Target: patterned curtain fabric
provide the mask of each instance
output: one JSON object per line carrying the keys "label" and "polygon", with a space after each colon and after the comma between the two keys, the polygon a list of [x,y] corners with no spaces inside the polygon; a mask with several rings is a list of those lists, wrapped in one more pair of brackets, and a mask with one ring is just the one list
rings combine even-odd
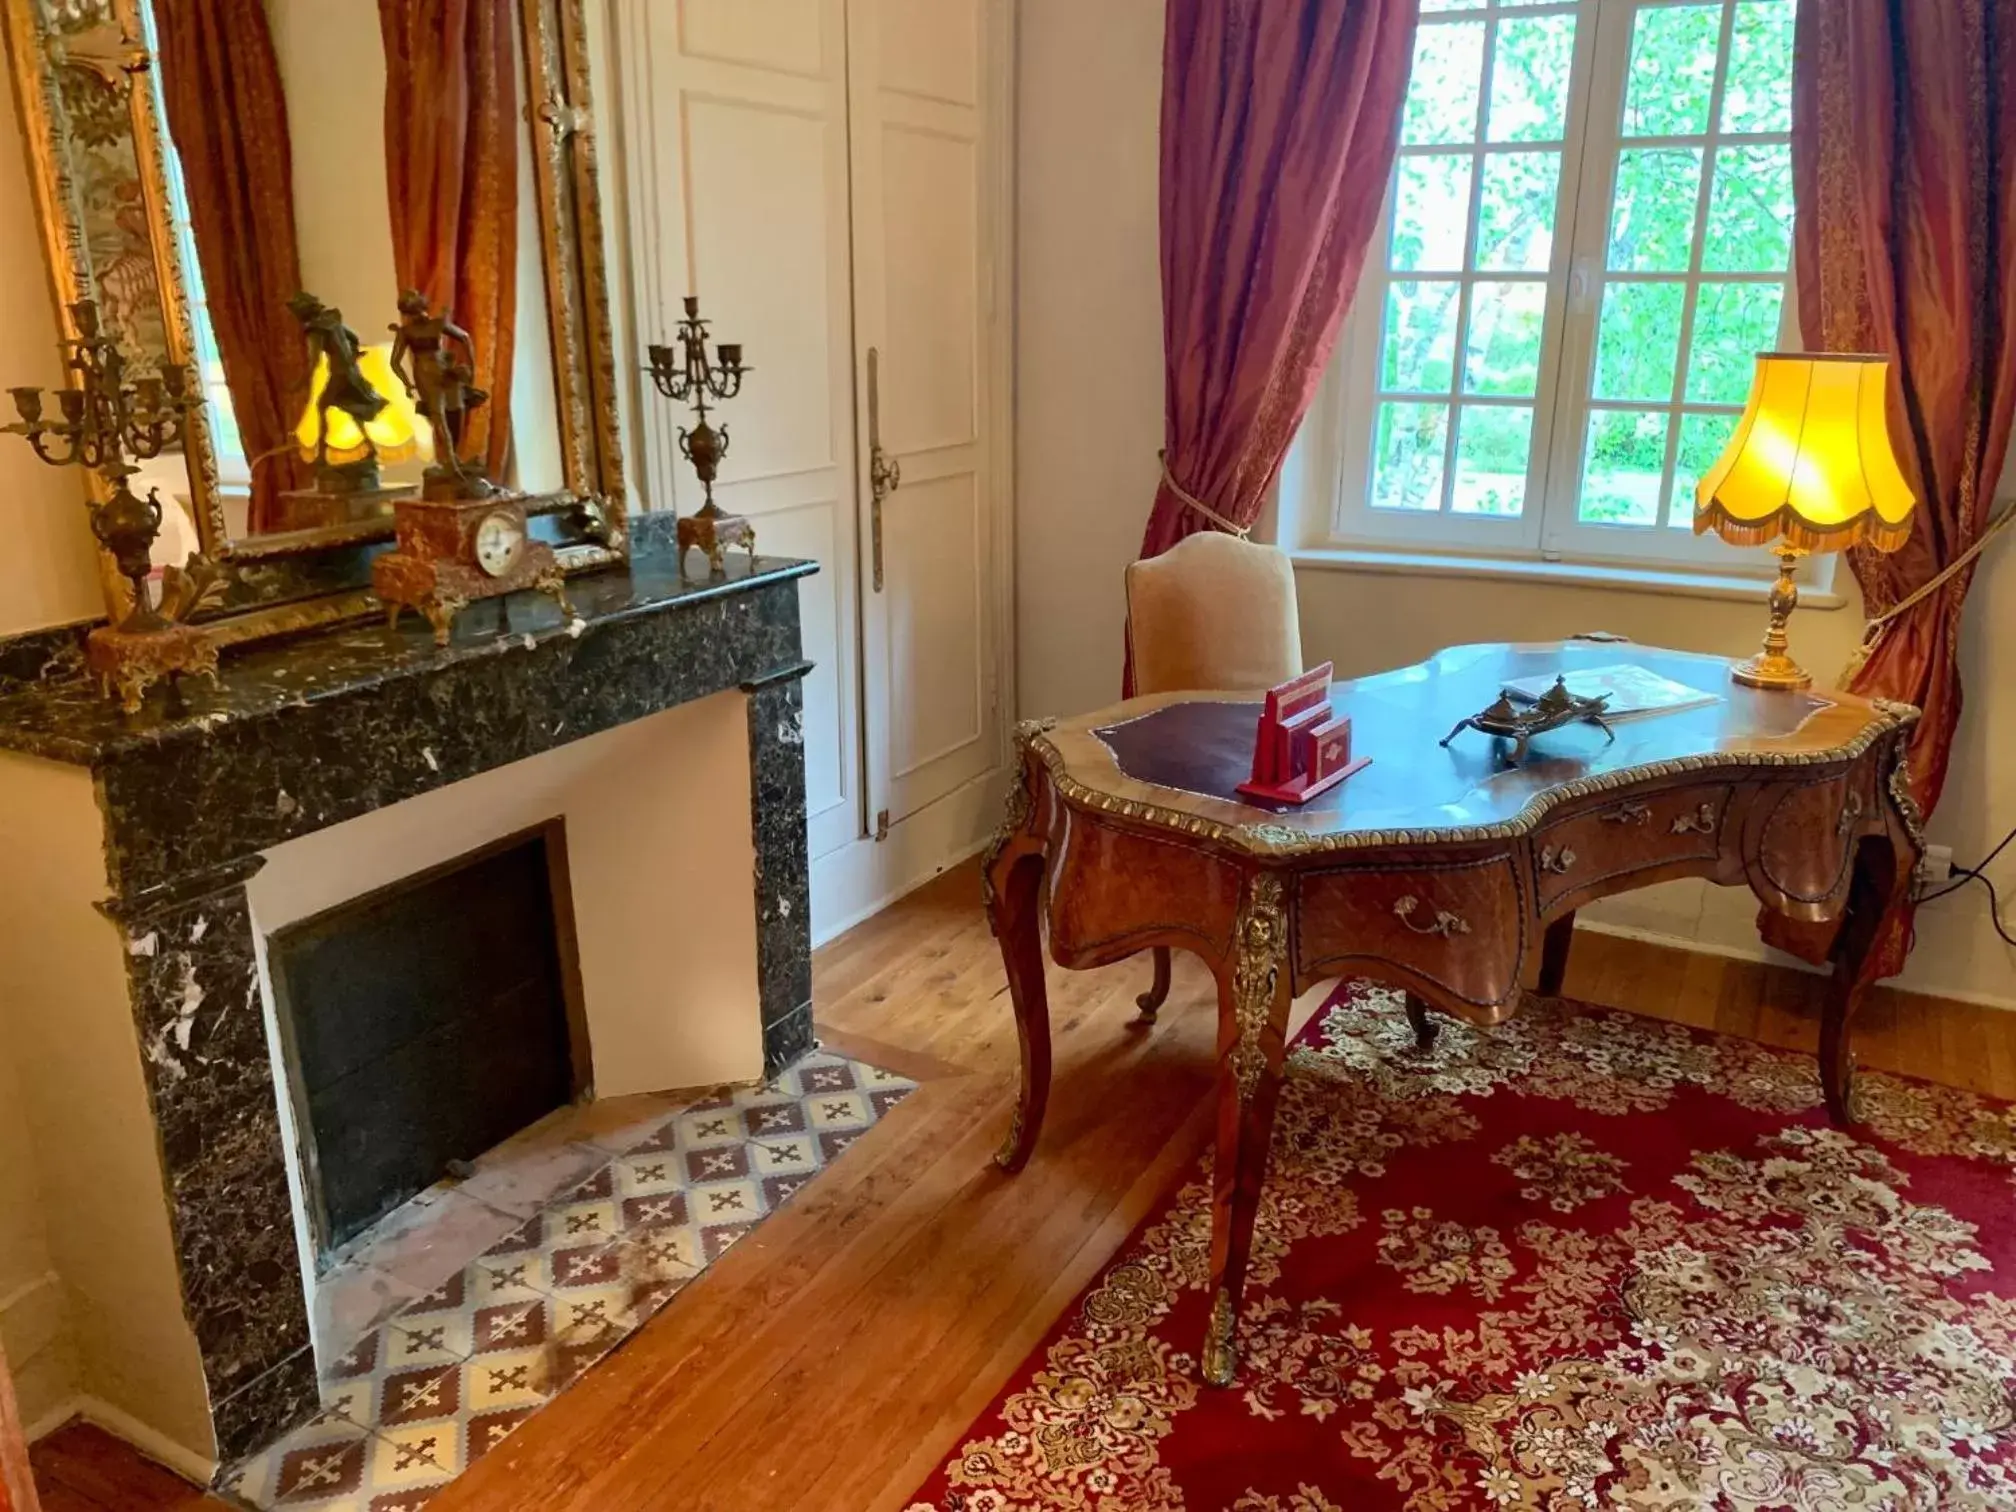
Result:
{"label": "patterned curtain fabric", "polygon": [[[1988,522],[2016,415],[2016,0],[1802,0],[1797,26],[1794,90],[1796,258],[1803,337],[1812,350],[1885,353],[1894,362],[1890,428],[1920,503],[1909,543],[1894,555],[1858,550],[1849,558],[1872,617],[1888,611],[1962,555]],[[1972,567],[1889,625],[1850,685],[1854,691],[1918,704],[1926,713],[1909,749],[1913,792],[1928,813],[1939,799],[1962,706],[1958,642]],[[1910,944],[1908,915],[1879,940],[1871,970],[1887,976],[1901,969]],[[1831,931],[1772,929],[1773,942],[1813,959],[1823,958]]]}
{"label": "patterned curtain fabric", "polygon": [[418,289],[471,335],[476,353],[474,384],[488,393],[489,402],[473,412],[462,444],[464,455],[499,476],[509,454],[510,388],[515,326],[520,122],[514,37],[515,0],[378,0],[386,58],[385,140],[395,266],[401,287]]}
{"label": "patterned curtain fabric", "polygon": [[1398,141],[1420,0],[1167,0],[1161,122],[1161,262],[1166,364],[1164,477],[1154,501],[1140,555],[1154,557],[1197,530],[1251,525],[1321,378],[1377,222]]}
{"label": "patterned curtain fabric", "polygon": [[277,527],[280,492],[305,485],[305,470],[291,444],[291,431],[306,398],[309,374],[305,349],[285,302],[302,287],[295,226],[291,150],[283,87],[262,0],[155,0],[162,95],[186,190],[209,318],[253,480],[249,524],[253,533]]}

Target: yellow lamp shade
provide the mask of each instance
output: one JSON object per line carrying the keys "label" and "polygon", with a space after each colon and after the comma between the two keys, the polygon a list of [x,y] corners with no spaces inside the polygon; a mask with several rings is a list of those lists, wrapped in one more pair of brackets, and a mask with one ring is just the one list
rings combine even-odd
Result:
{"label": "yellow lamp shade", "polygon": [[1782,538],[1785,550],[1799,552],[1839,551],[1862,543],[1893,552],[1908,538],[1915,497],[1898,464],[1887,426],[1888,361],[1880,357],[1818,354],[1760,354],[1746,409],[1729,446],[1699,483],[1694,528],[1697,535],[1712,531],[1735,546],[1760,546]]}
{"label": "yellow lamp shade", "polygon": [[[359,370],[372,391],[388,401],[361,429],[351,414],[333,407],[326,411],[328,461],[340,465],[375,456],[381,461],[394,462],[408,459],[417,453],[418,414],[402,383],[391,367],[388,344],[361,347],[359,355]],[[327,355],[318,357],[311,381],[308,402],[294,432],[303,459],[313,461],[317,454],[324,414],[319,405],[330,376]]]}

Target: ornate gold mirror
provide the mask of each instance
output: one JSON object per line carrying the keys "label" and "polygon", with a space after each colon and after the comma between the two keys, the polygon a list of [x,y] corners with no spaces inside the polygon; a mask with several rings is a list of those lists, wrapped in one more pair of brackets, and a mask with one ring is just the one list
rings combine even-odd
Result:
{"label": "ornate gold mirror", "polygon": [[161,569],[199,553],[228,566],[217,637],[226,641],[353,616],[369,608],[370,559],[392,536],[392,500],[414,491],[434,455],[410,340],[395,349],[403,291],[416,290],[445,318],[463,400],[453,449],[505,488],[528,495],[535,528],[572,571],[620,560],[627,539],[582,0],[0,0],[57,301],[70,338],[71,304],[86,298],[138,368],[185,363],[202,393],[180,447],[146,463],[133,485],[171,503],[153,553]]}

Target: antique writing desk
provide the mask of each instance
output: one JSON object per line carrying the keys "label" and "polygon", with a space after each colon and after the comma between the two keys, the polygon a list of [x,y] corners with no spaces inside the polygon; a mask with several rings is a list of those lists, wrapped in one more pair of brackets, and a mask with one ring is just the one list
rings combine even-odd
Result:
{"label": "antique writing desk", "polygon": [[[984,873],[990,919],[1003,951],[1022,1047],[1022,1094],[999,1164],[1019,1171],[1037,1140],[1048,1093],[1051,1058],[1041,933],[1061,966],[1091,968],[1158,946],[1199,954],[1217,977],[1219,1012],[1211,1315],[1201,1363],[1215,1385],[1233,1379],[1241,1292],[1275,1108],[1290,1004],[1321,980],[1362,974],[1404,988],[1417,1034],[1432,1037],[1429,1006],[1487,1025],[1510,1016],[1526,991],[1558,992],[1578,905],[1680,876],[1748,886],[1768,907],[1810,922],[1842,919],[1819,1053],[1829,1112],[1847,1121],[1852,1063],[1848,1041],[1869,945],[1885,914],[1906,898],[1923,839],[1901,763],[1915,709],[1838,694],[1763,692],[1733,684],[1725,660],[1612,642],[1452,648],[1425,664],[1337,686],[1335,701],[1372,766],[1303,808],[1256,806],[1233,796],[1250,763],[1259,695],[1163,694],[1064,722],[1026,723],[1019,732],[1020,772]],[[1537,738],[1523,767],[1503,764],[1507,744],[1468,731],[1445,750],[1437,744],[1458,720],[1491,702],[1507,678],[1631,662],[1720,698],[1714,705],[1617,723],[1614,743],[1591,725],[1571,726]]]}

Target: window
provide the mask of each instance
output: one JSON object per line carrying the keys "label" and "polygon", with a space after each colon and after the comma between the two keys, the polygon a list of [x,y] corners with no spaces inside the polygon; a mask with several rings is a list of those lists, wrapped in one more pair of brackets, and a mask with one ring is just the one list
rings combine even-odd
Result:
{"label": "window", "polygon": [[1335,458],[1327,467],[1305,456],[1302,472],[1322,506],[1305,517],[1304,541],[1764,571],[1769,564],[1691,534],[1693,487],[1729,437],[1748,391],[1755,353],[1789,344],[1792,195],[1789,137],[1793,0],[1425,0],[1387,213],[1348,321],[1319,422],[1305,431],[1305,445]]}

